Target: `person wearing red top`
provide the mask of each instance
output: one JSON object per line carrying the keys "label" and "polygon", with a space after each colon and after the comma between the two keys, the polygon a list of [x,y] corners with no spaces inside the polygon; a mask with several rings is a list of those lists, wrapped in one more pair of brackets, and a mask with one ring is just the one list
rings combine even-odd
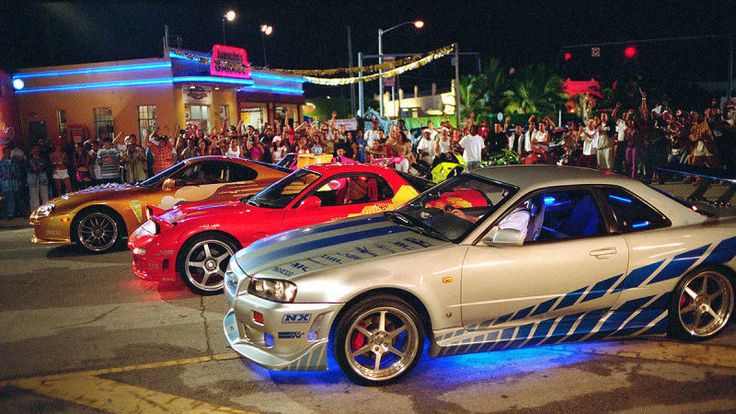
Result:
{"label": "person wearing red top", "polygon": [[159,136],[158,133],[159,128],[157,127],[149,133],[147,137],[149,144],[149,148],[153,156],[153,173],[157,174],[173,165],[174,161],[173,152],[174,148],[167,136]]}

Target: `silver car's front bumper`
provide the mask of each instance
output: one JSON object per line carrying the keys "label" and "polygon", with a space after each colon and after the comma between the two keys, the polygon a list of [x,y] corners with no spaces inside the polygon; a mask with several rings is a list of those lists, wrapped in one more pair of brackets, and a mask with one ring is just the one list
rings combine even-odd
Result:
{"label": "silver car's front bumper", "polygon": [[[245,293],[236,295],[225,291],[231,306],[223,321],[225,335],[231,348],[244,357],[266,368],[278,370],[328,370],[327,357],[327,349],[330,327],[342,304],[316,304],[276,303]],[[256,322],[254,317],[255,311],[263,315],[263,323]]]}

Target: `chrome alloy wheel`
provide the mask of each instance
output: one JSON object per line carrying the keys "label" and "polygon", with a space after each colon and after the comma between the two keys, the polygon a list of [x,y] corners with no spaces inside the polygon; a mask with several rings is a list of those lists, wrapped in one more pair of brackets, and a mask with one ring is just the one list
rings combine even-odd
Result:
{"label": "chrome alloy wheel", "polygon": [[695,276],[683,287],[679,302],[679,319],[682,326],[689,334],[698,337],[708,337],[721,330],[728,321],[734,306],[734,294],[733,289],[726,277],[717,272],[705,271]]}
{"label": "chrome alloy wheel", "polygon": [[393,307],[378,307],[365,312],[355,319],[348,331],[345,343],[345,354],[350,367],[359,375],[367,380],[378,381],[384,381],[399,375],[407,369],[418,356],[419,330],[411,317],[401,310]]}
{"label": "chrome alloy wheel", "polygon": [[225,271],[230,258],[234,253],[233,249],[225,242],[218,240],[204,240],[194,245],[189,251],[186,257],[184,269],[187,278],[192,285],[198,289],[208,292],[218,291],[223,288]]}
{"label": "chrome alloy wheel", "polygon": [[96,212],[84,216],[79,222],[77,229],[78,239],[82,246],[86,249],[95,252],[102,252],[108,250],[115,244],[118,238],[118,226],[115,220],[107,214],[100,212]]}

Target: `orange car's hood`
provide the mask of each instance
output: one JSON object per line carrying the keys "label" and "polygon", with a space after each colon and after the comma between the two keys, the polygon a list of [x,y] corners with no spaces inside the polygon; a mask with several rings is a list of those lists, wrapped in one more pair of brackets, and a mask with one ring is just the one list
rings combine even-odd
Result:
{"label": "orange car's hood", "polygon": [[127,184],[103,184],[67,194],[61,197],[56,199],[60,204],[72,207],[72,206],[93,200],[105,201],[110,200],[130,197],[132,194],[143,191],[147,191],[145,187],[140,187]]}

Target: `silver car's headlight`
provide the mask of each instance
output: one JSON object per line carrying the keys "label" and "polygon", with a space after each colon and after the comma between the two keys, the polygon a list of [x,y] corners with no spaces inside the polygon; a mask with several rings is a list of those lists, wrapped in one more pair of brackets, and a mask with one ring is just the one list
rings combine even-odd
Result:
{"label": "silver car's headlight", "polygon": [[33,212],[32,216],[37,218],[38,217],[48,217],[53,211],[55,207],[55,205],[52,201],[48,203],[44,204],[39,207]]}
{"label": "silver car's headlight", "polygon": [[278,302],[293,302],[297,292],[297,288],[295,284],[286,280],[270,279],[258,279],[252,278],[248,287],[248,293],[267,300]]}

